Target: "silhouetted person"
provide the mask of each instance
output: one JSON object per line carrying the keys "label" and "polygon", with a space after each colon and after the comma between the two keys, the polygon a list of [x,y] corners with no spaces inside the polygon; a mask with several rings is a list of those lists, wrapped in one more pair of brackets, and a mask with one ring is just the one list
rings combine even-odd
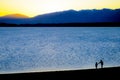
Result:
{"label": "silhouetted person", "polygon": [[95,64],[96,70],[98,66],[98,65],[97,61]]}
{"label": "silhouetted person", "polygon": [[101,64],[101,68],[103,68],[104,63],[103,62],[101,59],[99,63]]}

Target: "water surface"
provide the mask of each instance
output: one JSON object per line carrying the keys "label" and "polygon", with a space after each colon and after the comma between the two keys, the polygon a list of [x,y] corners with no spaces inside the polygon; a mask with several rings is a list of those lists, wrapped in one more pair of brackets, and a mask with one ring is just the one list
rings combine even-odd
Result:
{"label": "water surface", "polygon": [[118,27],[108,27],[110,28],[102,27],[103,28],[97,27],[70,27],[21,27],[1,27],[0,30],[0,73],[6,72],[5,73],[11,72],[40,71],[54,70],[73,69],[94,68],[94,66],[95,62],[100,60],[101,59],[103,60],[105,64],[104,66],[107,67],[120,66],[120,28]]}

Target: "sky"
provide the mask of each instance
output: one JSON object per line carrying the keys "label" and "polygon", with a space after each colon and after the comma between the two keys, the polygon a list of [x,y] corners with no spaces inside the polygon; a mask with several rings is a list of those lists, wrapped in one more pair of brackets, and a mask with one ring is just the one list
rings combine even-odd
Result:
{"label": "sky", "polygon": [[26,15],[30,17],[33,17],[37,15],[48,13],[54,12],[67,10],[72,9],[76,10],[89,9],[101,9],[105,8],[116,9],[120,8],[120,0],[0,0],[0,16],[4,16],[10,14],[15,14],[17,13]]}

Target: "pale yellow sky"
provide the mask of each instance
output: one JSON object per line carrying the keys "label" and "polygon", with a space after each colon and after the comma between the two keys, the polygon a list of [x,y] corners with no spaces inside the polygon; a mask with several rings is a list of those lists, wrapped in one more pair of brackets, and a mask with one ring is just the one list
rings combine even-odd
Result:
{"label": "pale yellow sky", "polygon": [[72,9],[76,10],[87,9],[99,9],[106,8],[115,9],[120,8],[120,0],[0,0],[0,16],[3,16],[9,14],[13,14],[18,13],[27,15],[31,17],[42,14],[53,12],[67,10]]}

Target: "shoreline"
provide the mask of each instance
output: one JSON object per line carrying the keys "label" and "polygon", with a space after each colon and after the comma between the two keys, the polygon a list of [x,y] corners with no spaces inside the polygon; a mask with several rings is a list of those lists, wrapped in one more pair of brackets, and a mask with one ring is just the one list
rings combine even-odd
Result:
{"label": "shoreline", "polygon": [[61,71],[45,72],[38,72],[24,73],[8,74],[0,74],[0,79],[1,79],[5,80],[3,79],[18,80],[37,80],[35,79],[40,80],[59,80],[57,79],[64,80],[64,79],[69,80],[69,79],[72,80],[70,79],[76,80],[74,79],[80,80],[84,80],[82,79],[87,80],[88,78],[94,80],[101,78],[99,79],[109,79],[109,78],[114,80],[115,79],[120,79],[119,75],[120,71],[120,67],[107,67],[105,68],[96,69],[92,69],[76,70]]}
{"label": "shoreline", "polygon": [[99,22],[97,23],[54,23],[56,24],[49,23],[43,24],[45,23],[31,24],[14,24],[4,23],[0,23],[0,27],[120,27],[120,22]]}

